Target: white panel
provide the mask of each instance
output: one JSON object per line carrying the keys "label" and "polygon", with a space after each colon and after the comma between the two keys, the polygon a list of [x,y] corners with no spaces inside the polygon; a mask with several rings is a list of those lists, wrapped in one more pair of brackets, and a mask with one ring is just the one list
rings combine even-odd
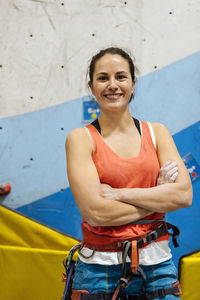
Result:
{"label": "white panel", "polygon": [[112,45],[117,45],[130,49],[136,58],[136,63],[140,72],[139,76],[144,75],[200,50],[200,0],[133,0],[129,1],[113,0],[50,0],[12,0],[0,2],[0,41],[0,74],[1,78],[0,85],[0,117],[26,113],[61,103],[88,94],[85,76],[89,60],[99,49]]}

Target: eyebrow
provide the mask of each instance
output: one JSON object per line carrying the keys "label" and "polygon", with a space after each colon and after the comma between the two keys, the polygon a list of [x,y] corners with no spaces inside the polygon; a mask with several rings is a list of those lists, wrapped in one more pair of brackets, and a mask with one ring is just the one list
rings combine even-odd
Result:
{"label": "eyebrow", "polygon": [[[104,72],[100,72],[95,75],[108,75],[108,73]],[[115,73],[118,74],[118,75],[122,73],[124,73],[128,74],[128,72],[124,71],[119,71]]]}

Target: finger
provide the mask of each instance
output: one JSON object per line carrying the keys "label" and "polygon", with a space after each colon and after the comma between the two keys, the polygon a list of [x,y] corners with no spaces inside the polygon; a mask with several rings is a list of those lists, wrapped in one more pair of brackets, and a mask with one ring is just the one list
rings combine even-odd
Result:
{"label": "finger", "polygon": [[174,167],[174,168],[170,170],[167,172],[167,176],[171,177],[173,174],[178,172],[178,167]]}
{"label": "finger", "polygon": [[169,164],[165,165],[163,165],[162,170],[162,171],[167,172],[176,167],[177,167],[177,163],[175,162],[170,162]]}
{"label": "finger", "polygon": [[170,178],[170,179],[173,183],[176,179],[178,175],[178,172],[177,172],[173,174]]}
{"label": "finger", "polygon": [[171,161],[166,161],[162,166],[160,169],[162,170],[164,168],[171,164]]}
{"label": "finger", "polygon": [[165,162],[163,166],[166,166],[172,163],[169,159],[168,161]]}

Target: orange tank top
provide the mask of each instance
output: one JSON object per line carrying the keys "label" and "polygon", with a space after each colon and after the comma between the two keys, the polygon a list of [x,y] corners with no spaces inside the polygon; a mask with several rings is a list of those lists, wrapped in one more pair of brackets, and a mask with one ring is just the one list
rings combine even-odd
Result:
{"label": "orange tank top", "polygon": [[[104,141],[101,135],[95,127],[91,124],[86,126],[89,131],[95,147],[93,157],[93,161],[95,165],[101,182],[109,185],[114,188],[146,188],[155,187],[160,168],[156,150],[153,144],[151,135],[148,124],[147,122],[141,122],[141,137],[142,139],[140,151],[137,157],[127,158],[122,158],[111,149]],[[82,227],[83,227],[88,231],[94,232],[97,236],[102,235],[114,237],[121,239],[122,238],[126,239],[143,234],[148,231],[152,224],[129,224],[118,226],[96,226],[94,227],[90,225],[83,219]],[[144,219],[155,220],[161,219],[166,215],[163,213],[154,213],[144,218]],[[168,240],[168,233],[157,240]]]}

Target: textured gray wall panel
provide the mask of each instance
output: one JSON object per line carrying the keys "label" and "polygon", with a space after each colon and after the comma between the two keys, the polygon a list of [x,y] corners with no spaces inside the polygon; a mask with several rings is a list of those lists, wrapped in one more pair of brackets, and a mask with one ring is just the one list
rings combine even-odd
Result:
{"label": "textured gray wall panel", "polygon": [[146,74],[178,60],[199,50],[200,46],[200,0],[139,0],[126,1],[116,0],[65,0],[61,1],[55,0],[14,0],[6,1],[0,0],[0,66],[0,74],[1,78],[0,85],[0,117],[6,117],[11,115],[22,114],[55,105],[87,94],[85,75],[89,59],[100,48],[112,45],[118,45],[131,50],[136,58],[136,62],[140,72],[139,76]]}

